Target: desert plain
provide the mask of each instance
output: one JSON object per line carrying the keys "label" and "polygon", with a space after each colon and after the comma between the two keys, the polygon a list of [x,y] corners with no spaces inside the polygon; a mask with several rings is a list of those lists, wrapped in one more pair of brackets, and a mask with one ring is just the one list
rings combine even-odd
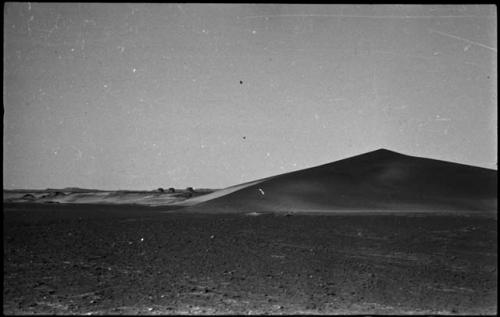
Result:
{"label": "desert plain", "polygon": [[[378,151],[318,167],[189,197],[173,199],[171,193],[138,193],[137,203],[90,203],[37,201],[36,195],[5,199],[3,217],[4,277],[3,314],[449,314],[456,315],[497,314],[497,239],[496,172],[455,164],[405,156],[386,151]],[[50,196],[61,199],[62,194]],[[170,203],[158,204],[161,199]]]}

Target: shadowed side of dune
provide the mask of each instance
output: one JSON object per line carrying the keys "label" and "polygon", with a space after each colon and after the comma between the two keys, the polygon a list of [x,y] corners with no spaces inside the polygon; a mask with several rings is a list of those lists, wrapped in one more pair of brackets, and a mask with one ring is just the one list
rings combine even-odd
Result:
{"label": "shadowed side of dune", "polygon": [[185,208],[186,211],[201,212],[302,212],[348,210],[417,210],[421,211],[442,210],[497,210],[497,171],[449,162],[409,156],[382,149],[320,166],[271,177],[223,196]]}

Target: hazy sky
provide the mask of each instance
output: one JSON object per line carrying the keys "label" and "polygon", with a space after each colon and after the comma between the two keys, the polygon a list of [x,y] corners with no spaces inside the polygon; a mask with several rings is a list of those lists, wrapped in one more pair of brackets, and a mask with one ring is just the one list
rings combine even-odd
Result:
{"label": "hazy sky", "polygon": [[4,12],[4,188],[58,188],[70,186],[106,189],[153,189],[159,187],[204,187],[219,188],[334,161],[383,147],[402,153],[497,169],[497,15],[495,6],[426,6],[243,4],[193,4],[7,3]]}

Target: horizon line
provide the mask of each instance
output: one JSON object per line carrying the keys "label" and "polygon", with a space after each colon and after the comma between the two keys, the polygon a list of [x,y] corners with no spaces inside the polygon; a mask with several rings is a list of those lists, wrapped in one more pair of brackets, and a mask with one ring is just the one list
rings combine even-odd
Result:
{"label": "horizon line", "polygon": [[7,188],[3,186],[4,191],[8,190],[12,191],[19,190],[29,191],[27,190],[36,191],[52,190],[77,189],[83,190],[104,191],[139,191],[150,192],[158,190],[160,188],[166,189],[171,188],[182,190],[186,190],[187,188],[191,187],[195,190],[216,190],[230,187],[267,178],[275,177],[281,175],[319,167],[341,161],[376,152],[390,152],[398,155],[443,162],[455,164],[498,172],[498,166],[496,163],[496,168],[490,168],[481,166],[473,165],[433,158],[405,154],[385,148],[379,148],[377,149],[343,158],[333,161],[299,169],[277,174],[270,176],[257,179],[251,179],[251,180],[223,187],[218,186],[216,187],[209,187],[205,186],[201,187],[189,186],[175,187],[176,186],[162,187],[157,187],[153,189],[107,189],[87,188],[75,186],[66,186],[61,188],[53,187],[48,187],[36,189],[32,188]]}

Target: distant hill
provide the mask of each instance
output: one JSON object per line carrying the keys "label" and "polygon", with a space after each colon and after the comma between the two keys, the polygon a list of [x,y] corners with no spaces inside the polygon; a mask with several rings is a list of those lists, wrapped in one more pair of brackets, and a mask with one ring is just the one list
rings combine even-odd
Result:
{"label": "distant hill", "polygon": [[233,186],[233,190],[222,190],[198,198],[197,204],[186,208],[187,211],[270,212],[357,210],[417,210],[421,211],[440,210],[497,210],[497,171],[488,169],[432,159],[409,156],[384,149],[374,151],[315,167],[275,176],[241,185]]}

